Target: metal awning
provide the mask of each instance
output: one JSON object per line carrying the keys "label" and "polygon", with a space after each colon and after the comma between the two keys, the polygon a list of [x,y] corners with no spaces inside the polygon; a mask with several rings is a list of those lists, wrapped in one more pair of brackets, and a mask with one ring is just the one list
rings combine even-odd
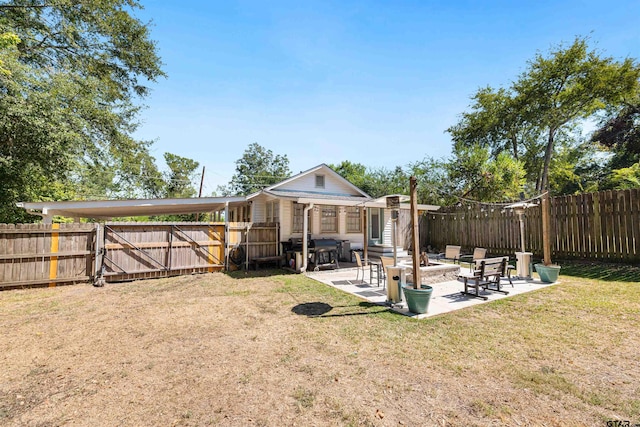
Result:
{"label": "metal awning", "polygon": [[91,201],[61,201],[39,202],[21,202],[16,205],[34,214],[49,217],[56,215],[74,218],[106,218],[169,214],[184,214],[200,212],[211,212],[224,209],[227,203],[240,202],[246,201],[244,197],[209,197],[203,198],[157,199],[113,200]]}

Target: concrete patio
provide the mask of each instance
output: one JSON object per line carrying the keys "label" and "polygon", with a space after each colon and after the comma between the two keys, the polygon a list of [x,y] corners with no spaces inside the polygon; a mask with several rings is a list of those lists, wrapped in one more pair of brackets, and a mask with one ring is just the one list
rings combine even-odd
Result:
{"label": "concrete patio", "polygon": [[527,280],[512,277],[513,287],[505,277],[501,282],[502,289],[509,292],[508,296],[501,293],[484,290],[480,294],[489,298],[485,300],[461,294],[464,287],[462,279],[448,281],[432,284],[433,290],[432,296],[429,304],[428,313],[419,315],[409,312],[403,294],[401,303],[388,304],[387,292],[384,281],[377,284],[374,276],[373,284],[369,276],[369,270],[365,269],[364,279],[356,280],[357,268],[341,268],[339,269],[305,273],[308,277],[333,287],[357,296],[373,303],[389,307],[396,312],[419,319],[429,317],[472,306],[552,286],[553,284],[543,283],[539,279]]}

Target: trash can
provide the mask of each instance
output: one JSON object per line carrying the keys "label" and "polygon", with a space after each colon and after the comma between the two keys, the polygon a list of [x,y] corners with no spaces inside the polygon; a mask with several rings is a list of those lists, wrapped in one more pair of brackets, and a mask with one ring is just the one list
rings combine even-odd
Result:
{"label": "trash can", "polygon": [[529,252],[515,252],[517,262],[516,269],[517,274],[519,278],[524,278],[531,279],[531,260],[533,253]]}
{"label": "trash can", "polygon": [[387,283],[387,302],[393,303],[397,303],[402,301],[402,287],[406,281],[406,267],[402,266],[388,266],[386,271]]}

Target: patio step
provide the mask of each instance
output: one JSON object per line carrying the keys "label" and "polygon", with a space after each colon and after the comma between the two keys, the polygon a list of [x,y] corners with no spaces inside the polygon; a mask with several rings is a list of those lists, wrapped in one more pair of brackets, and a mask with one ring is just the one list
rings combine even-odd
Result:
{"label": "patio step", "polygon": [[[368,246],[368,256],[371,258],[378,258],[382,256],[389,257],[393,257],[394,250],[392,246],[385,246],[379,245],[381,246]],[[397,257],[404,257],[408,256],[408,252],[401,247],[397,247]]]}

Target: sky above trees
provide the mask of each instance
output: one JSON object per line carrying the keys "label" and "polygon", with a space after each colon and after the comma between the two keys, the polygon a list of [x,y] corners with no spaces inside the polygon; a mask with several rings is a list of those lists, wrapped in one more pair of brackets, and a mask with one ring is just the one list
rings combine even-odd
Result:
{"label": "sky above trees", "polygon": [[430,157],[440,158],[451,155],[451,137],[445,132],[471,104],[470,96],[487,84],[497,88],[509,85],[526,67],[527,60],[561,42],[571,43],[576,36],[590,36],[590,46],[613,58],[640,57],[639,2],[622,0],[609,6],[597,1],[481,2],[429,2],[420,1],[386,2],[363,1],[281,2],[224,2],[155,0],[142,2],[146,9],[136,14],[144,21],[154,21],[150,29],[168,76],[152,86],[151,95],[144,101],[149,107],[141,113],[143,124],[136,135],[141,139],[155,139],[151,152],[160,162],[165,151],[198,160],[206,168],[205,195],[230,181],[235,171],[235,162],[252,142],[289,158],[293,174],[321,163],[336,164],[348,160],[372,167],[392,168]]}

